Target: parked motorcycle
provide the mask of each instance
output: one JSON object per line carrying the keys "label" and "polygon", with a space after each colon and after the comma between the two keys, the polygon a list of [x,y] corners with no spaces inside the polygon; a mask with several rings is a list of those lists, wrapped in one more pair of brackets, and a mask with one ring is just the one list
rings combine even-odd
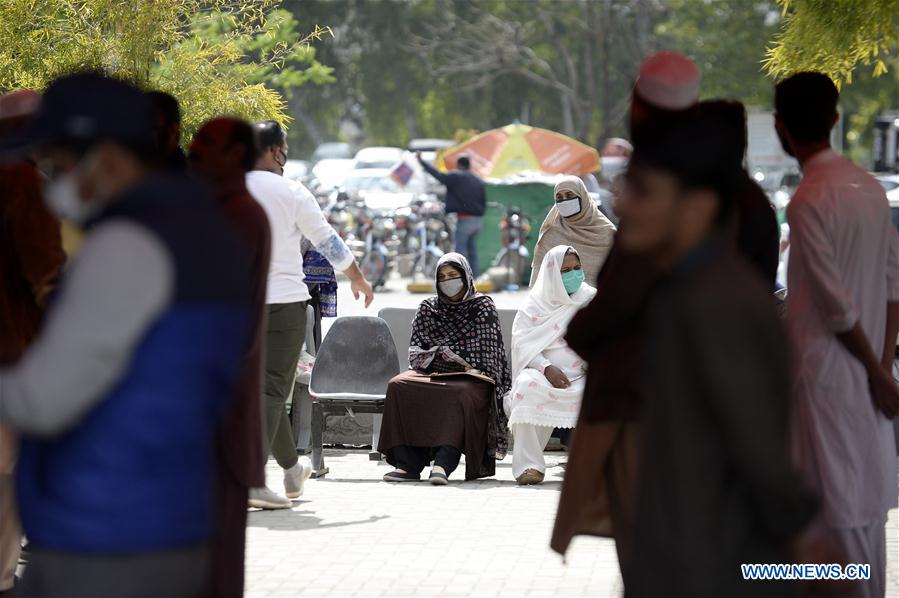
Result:
{"label": "parked motorcycle", "polygon": [[[518,290],[524,282],[523,277],[530,263],[530,255],[526,244],[530,237],[531,225],[529,218],[518,207],[510,206],[506,208],[506,215],[500,222],[499,228],[502,241],[502,247],[491,265],[496,268],[502,268],[506,274],[506,283],[504,288],[511,291]],[[490,207],[503,208],[501,204],[490,203]]]}
{"label": "parked motorcycle", "polygon": [[358,240],[354,244],[356,248],[362,255],[357,257],[361,269],[367,280],[371,282],[374,288],[382,288],[386,283],[395,267],[400,243],[396,235],[396,225],[391,210],[377,210],[367,209],[362,212]]}
{"label": "parked motorcycle", "polygon": [[434,199],[421,199],[416,201],[401,215],[398,210],[398,220],[402,219],[402,251],[409,259],[413,282],[420,278],[429,279],[433,278],[437,262],[445,253],[452,250],[452,237],[449,224],[442,204]]}
{"label": "parked motorcycle", "polygon": [[338,234],[345,242],[354,240],[358,237],[359,217],[364,208],[364,204],[358,200],[351,198],[345,191],[335,191],[330,194],[329,204],[325,212],[328,221]]}

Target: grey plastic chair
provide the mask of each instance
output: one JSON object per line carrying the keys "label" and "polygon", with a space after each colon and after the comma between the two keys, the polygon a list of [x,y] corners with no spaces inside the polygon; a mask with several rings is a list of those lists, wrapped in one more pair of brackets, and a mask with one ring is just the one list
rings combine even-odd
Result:
{"label": "grey plastic chair", "polygon": [[[378,316],[386,322],[394,339],[401,369],[405,370],[408,366],[408,353],[411,337],[413,319],[417,310],[413,308],[393,308],[389,307],[380,309]],[[373,450],[370,454],[370,460],[379,460],[383,457],[377,450],[379,440],[382,417],[379,413],[373,416],[373,431],[372,444]]]}
{"label": "grey plastic chair", "polygon": [[507,361],[511,361],[511,353],[512,345],[511,340],[513,323],[518,311],[514,309],[498,309],[497,311],[499,316],[503,340]]}
{"label": "grey plastic chair", "polygon": [[395,308],[390,307],[382,308],[378,313],[378,317],[385,320],[390,330],[395,342],[398,357],[401,363],[402,368],[404,364],[408,367],[408,351],[411,338],[412,328],[412,322],[417,310],[413,308]]}
{"label": "grey plastic chair", "polygon": [[322,342],[317,354],[311,377],[309,391],[313,401],[312,436],[314,477],[321,477],[328,472],[322,453],[322,440],[326,414],[346,411],[382,414],[388,382],[400,372],[395,341],[385,321],[378,317],[362,316],[350,316],[337,319]]}

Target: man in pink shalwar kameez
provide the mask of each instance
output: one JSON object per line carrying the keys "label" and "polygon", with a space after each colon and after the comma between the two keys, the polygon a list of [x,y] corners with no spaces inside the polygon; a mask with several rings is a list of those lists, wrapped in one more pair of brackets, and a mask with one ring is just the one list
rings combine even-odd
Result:
{"label": "man in pink shalwar kameez", "polygon": [[799,160],[804,176],[788,208],[791,248],[788,272],[787,326],[793,343],[795,363],[795,400],[792,444],[794,457],[808,484],[820,496],[821,508],[816,531],[837,549],[844,563],[871,564],[871,580],[835,588],[845,596],[883,597],[885,588],[885,524],[888,510],[897,505],[896,455],[891,421],[899,403],[899,391],[890,374],[895,346],[899,309],[899,238],[891,222],[890,209],[882,187],[871,175],[830,149],[829,133],[837,117],[838,92],[830,79],[820,73],[800,73],[778,84],[775,99],[777,129],[785,148]]}

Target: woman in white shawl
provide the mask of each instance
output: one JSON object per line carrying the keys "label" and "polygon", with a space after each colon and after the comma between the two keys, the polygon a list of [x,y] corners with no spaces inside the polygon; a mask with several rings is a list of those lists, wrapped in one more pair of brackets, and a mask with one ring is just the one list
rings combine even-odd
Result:
{"label": "woman in white shawl", "polygon": [[523,306],[516,315],[512,333],[512,367],[513,385],[504,402],[514,440],[513,473],[519,484],[536,484],[543,481],[545,470],[543,451],[554,428],[573,428],[578,417],[585,378],[585,362],[568,347],[563,338],[568,324],[577,311],[594,297],[596,290],[584,282],[584,274],[578,253],[572,246],[561,245],[552,248],[545,254],[540,272]]}

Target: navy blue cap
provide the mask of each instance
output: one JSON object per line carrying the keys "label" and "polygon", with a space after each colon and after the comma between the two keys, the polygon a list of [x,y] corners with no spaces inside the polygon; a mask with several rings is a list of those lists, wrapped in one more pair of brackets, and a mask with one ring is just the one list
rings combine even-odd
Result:
{"label": "navy blue cap", "polygon": [[70,143],[81,146],[88,146],[100,140],[116,141],[139,147],[152,147],[153,134],[150,102],[142,92],[130,84],[95,73],[82,73],[62,77],[54,81],[45,91],[39,110],[27,127],[14,138],[5,140],[0,149],[4,153],[15,153],[54,143]]}

